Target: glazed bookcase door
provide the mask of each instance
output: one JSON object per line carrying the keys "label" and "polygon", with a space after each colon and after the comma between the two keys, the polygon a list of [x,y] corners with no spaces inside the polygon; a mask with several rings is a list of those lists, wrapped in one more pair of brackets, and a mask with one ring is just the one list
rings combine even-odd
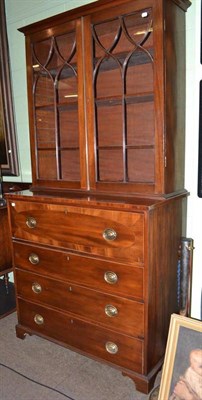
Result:
{"label": "glazed bookcase door", "polygon": [[108,190],[120,192],[127,190],[133,192],[149,192],[154,191],[155,183],[156,146],[155,127],[154,82],[154,51],[153,28],[153,11],[151,7],[133,10],[137,7],[133,1],[129,6],[119,8],[119,12],[124,11],[118,15],[114,8],[108,14],[108,19],[103,15],[92,16],[88,35],[92,45],[93,61],[91,66],[88,62],[88,67],[93,76],[93,86],[88,95],[93,98],[92,107],[94,115],[94,127],[89,126],[89,132],[95,132],[95,136],[89,140],[92,147],[90,151],[91,159],[90,186],[97,190]]}
{"label": "glazed bookcase door", "polygon": [[49,35],[45,33],[43,38],[39,37],[31,43],[31,60],[32,64],[33,84],[32,90],[34,130],[35,143],[34,162],[35,166],[33,170],[36,174],[36,184],[54,187],[85,188],[85,173],[86,169],[84,152],[85,146],[82,142],[83,138],[83,97],[82,70],[82,60],[80,44],[80,23],[75,21],[65,27],[53,30],[54,34]]}

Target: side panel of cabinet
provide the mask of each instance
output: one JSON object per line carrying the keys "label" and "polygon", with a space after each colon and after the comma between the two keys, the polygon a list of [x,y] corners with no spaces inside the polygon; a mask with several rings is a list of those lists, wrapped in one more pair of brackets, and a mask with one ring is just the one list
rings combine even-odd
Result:
{"label": "side panel of cabinet", "polygon": [[148,290],[147,292],[148,298],[145,303],[148,305],[148,336],[145,345],[147,348],[146,352],[148,357],[145,367],[147,372],[163,357],[165,350],[170,319],[170,314],[178,312],[177,293],[177,271],[179,256],[179,247],[181,238],[186,232],[185,226],[186,214],[186,197],[167,202],[164,206],[150,212],[149,221],[149,247],[150,251],[148,257],[148,261],[149,269],[147,274],[148,280],[147,286]]}
{"label": "side panel of cabinet", "polygon": [[165,193],[171,193],[184,188],[184,174],[185,152],[185,101],[186,97],[185,88],[185,57],[186,53],[185,44],[185,14],[183,10],[171,1],[166,1],[165,4],[165,44],[166,66],[166,121],[166,161],[167,159],[165,182]]}

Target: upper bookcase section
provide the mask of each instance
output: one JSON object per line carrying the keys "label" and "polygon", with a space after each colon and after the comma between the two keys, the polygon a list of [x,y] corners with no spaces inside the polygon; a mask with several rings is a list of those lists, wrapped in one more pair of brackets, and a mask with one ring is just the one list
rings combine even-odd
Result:
{"label": "upper bookcase section", "polygon": [[32,190],[37,191],[48,189],[66,191],[82,191],[92,193],[168,196],[184,192],[185,96],[185,12],[191,3],[189,1],[155,0],[111,1],[101,0],[47,19],[20,29],[26,36],[27,69],[30,131],[33,183]]}

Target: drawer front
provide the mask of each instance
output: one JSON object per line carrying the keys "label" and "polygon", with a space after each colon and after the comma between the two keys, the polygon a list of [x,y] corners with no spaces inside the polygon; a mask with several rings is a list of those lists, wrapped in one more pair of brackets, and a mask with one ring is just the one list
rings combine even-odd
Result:
{"label": "drawer front", "polygon": [[31,329],[34,332],[60,342],[62,344],[70,346],[81,350],[90,355],[104,359],[112,363],[129,369],[138,373],[143,373],[143,343],[141,340],[132,338],[103,328],[96,325],[79,320],[68,315],[51,309],[19,299],[18,303],[19,307],[19,322],[23,327]]}
{"label": "drawer front", "polygon": [[51,250],[46,248],[18,243],[13,243],[14,249],[14,262],[16,267],[25,270],[47,276],[56,279],[68,281],[97,289],[98,287],[100,291],[102,291],[142,300],[143,298],[143,267],[133,267],[129,265],[115,263],[111,261],[100,260],[55,250]]}
{"label": "drawer front", "polygon": [[144,304],[131,300],[106,294],[79,286],[66,283],[43,277],[39,275],[17,270],[16,271],[16,281],[17,295],[32,301],[41,303],[72,313],[110,328],[130,335],[142,338],[144,334],[144,320]]}
{"label": "drawer front", "polygon": [[140,213],[123,212],[99,209],[94,209],[78,207],[16,201],[15,203],[11,203],[11,211],[12,237],[49,245],[78,251],[114,259],[113,258],[127,262],[132,263],[136,262],[143,263],[144,253],[144,215]]}

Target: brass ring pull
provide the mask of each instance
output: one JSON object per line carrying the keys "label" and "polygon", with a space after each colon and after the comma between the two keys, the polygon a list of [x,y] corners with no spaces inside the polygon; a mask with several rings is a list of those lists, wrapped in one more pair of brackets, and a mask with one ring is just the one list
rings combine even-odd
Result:
{"label": "brass ring pull", "polygon": [[110,228],[108,228],[104,230],[103,234],[103,238],[108,241],[112,241],[116,239],[117,237],[117,233],[114,229]]}
{"label": "brass ring pull", "polygon": [[110,317],[114,317],[118,315],[118,310],[115,306],[111,305],[106,305],[105,308],[105,314]]}
{"label": "brass ring pull", "polygon": [[36,219],[33,217],[27,217],[26,224],[30,229],[32,229],[36,227],[37,223]]}
{"label": "brass ring pull", "polygon": [[38,325],[42,325],[44,323],[44,319],[40,314],[36,314],[34,317],[34,322]]}
{"label": "brass ring pull", "polygon": [[37,294],[41,293],[42,289],[41,285],[37,283],[33,283],[32,286],[32,291]]}
{"label": "brass ring pull", "polygon": [[118,351],[118,347],[115,343],[111,342],[107,342],[105,345],[106,351],[111,354],[116,354]]}
{"label": "brass ring pull", "polygon": [[39,262],[39,256],[37,254],[33,253],[32,252],[29,256],[29,262],[34,265],[38,264]]}
{"label": "brass ring pull", "polygon": [[118,277],[116,273],[112,271],[106,271],[104,275],[104,280],[109,284],[116,284],[118,281]]}

